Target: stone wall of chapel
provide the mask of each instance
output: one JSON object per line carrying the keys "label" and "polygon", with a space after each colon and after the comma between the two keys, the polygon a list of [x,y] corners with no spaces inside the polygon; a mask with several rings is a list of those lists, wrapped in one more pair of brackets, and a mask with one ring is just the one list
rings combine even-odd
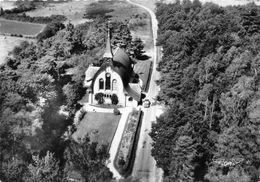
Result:
{"label": "stone wall of chapel", "polygon": [[[125,101],[124,88],[122,80],[118,73],[117,73],[114,71],[109,67],[108,68],[100,73],[99,74],[96,78],[94,83],[93,90],[93,100],[95,105],[97,102],[94,98],[96,93],[102,92],[102,93],[106,94],[110,94],[112,95],[113,93],[117,95],[119,100],[119,102],[118,104],[125,106]],[[110,82],[111,85],[110,90],[105,90],[106,76],[106,75],[108,72],[111,76]],[[104,89],[99,90],[99,80],[102,78],[104,82]],[[117,88],[116,90],[112,90],[112,83],[114,79],[117,81]],[[110,103],[110,99],[108,98],[104,100],[106,103]]]}

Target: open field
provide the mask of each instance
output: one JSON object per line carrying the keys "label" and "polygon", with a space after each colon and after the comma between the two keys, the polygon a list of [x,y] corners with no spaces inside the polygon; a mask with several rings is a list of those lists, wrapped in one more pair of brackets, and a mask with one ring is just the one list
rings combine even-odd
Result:
{"label": "open field", "polygon": [[131,0],[131,1],[145,6],[150,9],[154,11],[155,9],[155,3],[158,1],[156,0]]}
{"label": "open field", "polygon": [[33,23],[24,22],[14,21],[12,20],[0,19],[0,33],[3,34],[13,34],[31,36],[35,36],[40,32],[42,31],[45,26],[46,25]]}
{"label": "open field", "polygon": [[90,137],[91,141],[95,141],[99,143],[100,144],[109,144],[109,147],[113,139],[113,137],[117,128],[121,115],[115,115],[112,113],[89,112],[87,112],[87,113],[83,119],[80,123],[77,128],[77,130],[73,135],[73,139],[82,138],[88,134]]}
{"label": "open field", "polygon": [[87,21],[87,19],[84,19],[83,16],[85,12],[86,6],[91,3],[95,1],[93,0],[90,0],[86,1],[76,1],[60,3],[51,3],[47,5],[47,7],[38,8],[38,9],[28,12],[25,14],[33,17],[42,16],[50,16],[55,14],[67,16],[67,22],[69,21],[74,25],[83,23]]}
{"label": "open field", "polygon": [[116,1],[114,4],[110,3],[110,8],[114,10],[113,12],[107,14],[112,16],[111,19],[117,21],[122,21],[129,20],[133,15],[145,13],[147,12],[141,8],[135,6],[124,1]]}
{"label": "open field", "polygon": [[30,42],[35,41],[32,39],[20,38],[16,37],[12,37],[8,36],[0,35],[0,65],[3,64],[5,59],[8,54],[8,52],[12,51],[14,47],[19,45],[21,42],[26,40]]}
{"label": "open field", "polygon": [[8,1],[2,1],[0,0],[0,8],[1,6],[4,10],[8,9],[12,9],[16,7],[14,4],[14,2]]}

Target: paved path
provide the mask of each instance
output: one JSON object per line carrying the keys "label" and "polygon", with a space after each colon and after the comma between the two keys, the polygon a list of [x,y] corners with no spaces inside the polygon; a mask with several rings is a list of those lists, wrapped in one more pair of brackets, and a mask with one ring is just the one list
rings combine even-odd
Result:
{"label": "paved path", "polygon": [[108,166],[108,167],[113,174],[113,175],[116,179],[120,179],[121,177],[121,176],[115,168],[113,163],[115,158],[118,147],[120,143],[120,141],[122,137],[124,129],[127,119],[128,114],[132,111],[132,108],[128,107],[120,109],[121,114],[122,114],[113,140],[111,145],[109,153],[110,155]]}

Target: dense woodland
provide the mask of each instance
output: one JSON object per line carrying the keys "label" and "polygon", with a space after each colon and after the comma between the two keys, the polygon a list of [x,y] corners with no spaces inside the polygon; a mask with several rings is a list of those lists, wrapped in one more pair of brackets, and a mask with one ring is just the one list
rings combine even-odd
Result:
{"label": "dense woodland", "polygon": [[153,125],[150,135],[154,141],[152,153],[156,160],[158,166],[164,170],[165,181],[185,182],[198,181],[223,182],[259,182],[260,166],[260,127],[259,108],[255,107],[259,101],[260,47],[260,8],[253,3],[243,6],[220,7],[212,3],[201,4],[198,0],[184,0],[181,4],[178,0],[175,4],[157,4],[156,14],[159,23],[158,38],[157,44],[163,48],[163,57],[158,68],[161,74],[161,78],[158,82],[161,88],[158,98],[164,103],[167,109],[165,113],[157,119],[157,124]]}
{"label": "dense woodland", "polygon": [[[106,146],[100,146],[95,143],[90,143],[87,138],[80,143],[77,143],[68,136],[74,131],[73,120],[75,113],[81,106],[78,102],[86,93],[83,83],[85,71],[90,64],[99,65],[103,62],[99,61],[104,52],[105,43],[107,38],[107,21],[103,18],[97,18],[92,22],[79,25],[75,27],[70,23],[50,37],[40,39],[35,43],[24,42],[12,51],[6,63],[0,67],[0,180],[5,182],[24,181],[40,181],[44,182],[57,181],[65,181],[72,176],[78,174],[87,181],[108,181],[112,178],[112,174],[105,165],[108,158],[108,152]],[[139,48],[140,40],[132,40],[128,26],[120,22],[111,22],[109,25],[112,32],[112,42],[114,47],[119,43],[130,52]]]}

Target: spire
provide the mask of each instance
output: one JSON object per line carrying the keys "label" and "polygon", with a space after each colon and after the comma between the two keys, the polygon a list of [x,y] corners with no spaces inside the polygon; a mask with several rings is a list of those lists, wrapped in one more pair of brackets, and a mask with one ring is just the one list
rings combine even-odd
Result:
{"label": "spire", "polygon": [[104,52],[103,58],[111,58],[112,60],[113,56],[113,55],[111,47],[110,37],[110,33],[109,22],[108,23],[108,36],[107,40],[105,54]]}

